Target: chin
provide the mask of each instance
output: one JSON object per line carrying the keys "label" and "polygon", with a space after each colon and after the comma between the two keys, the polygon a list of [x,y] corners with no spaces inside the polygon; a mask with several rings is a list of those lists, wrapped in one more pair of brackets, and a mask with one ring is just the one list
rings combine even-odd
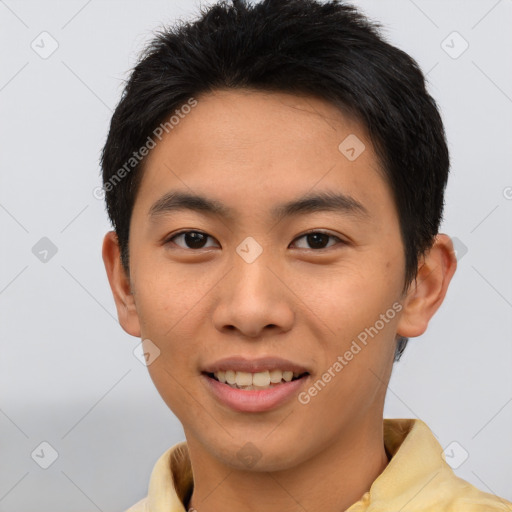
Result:
{"label": "chin", "polygon": [[240,471],[244,470],[258,472],[281,471],[289,469],[294,467],[307,457],[304,453],[302,457],[297,452],[297,447],[303,447],[303,441],[299,437],[295,441],[291,436],[287,436],[288,440],[285,446],[280,439],[272,441],[264,438],[268,435],[268,431],[258,436],[235,436],[226,440],[228,444],[221,447],[214,444],[210,444],[210,452],[218,459],[228,466],[236,470]]}

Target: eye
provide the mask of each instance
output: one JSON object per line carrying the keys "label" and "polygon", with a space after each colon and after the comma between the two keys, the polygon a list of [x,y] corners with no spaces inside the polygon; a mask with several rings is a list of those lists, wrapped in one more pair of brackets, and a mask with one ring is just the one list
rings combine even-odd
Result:
{"label": "eye", "polygon": [[[175,243],[179,247],[185,249],[202,249],[210,247],[204,244],[208,238],[214,239],[202,231],[186,230],[175,234],[164,241],[167,244],[171,242]],[[312,247],[298,247],[302,249],[306,249],[323,250],[331,246],[325,246],[329,239],[334,239],[343,244],[346,243],[338,237],[321,231],[311,231],[296,238],[295,241],[305,238],[307,243]],[[174,240],[178,239],[182,236],[185,246],[176,243]]]}
{"label": "eye", "polygon": [[202,249],[208,246],[203,245],[207,239],[212,237],[203,232],[197,231],[187,230],[189,231],[183,231],[176,234],[169,238],[165,242],[166,244],[172,241],[181,237],[185,237],[183,239],[186,245],[185,247],[178,244],[175,244],[184,249]]}
{"label": "eye", "polygon": [[[303,238],[306,238],[307,243],[311,245],[313,249],[320,250],[326,249],[325,244],[329,238],[334,239],[343,244],[346,243],[338,237],[329,234],[321,231],[311,231],[296,238],[295,240],[299,240]],[[303,248],[309,249],[308,247],[298,247]]]}

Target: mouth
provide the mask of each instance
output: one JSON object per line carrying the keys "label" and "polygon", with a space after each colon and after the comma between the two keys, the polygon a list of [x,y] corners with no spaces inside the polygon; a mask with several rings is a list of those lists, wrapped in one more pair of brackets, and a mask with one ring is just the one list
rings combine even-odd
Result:
{"label": "mouth", "polygon": [[251,358],[235,355],[207,364],[200,369],[201,380],[210,396],[220,403],[237,412],[261,413],[276,409],[290,403],[293,398],[306,386],[312,377],[313,371],[309,367],[285,358],[274,356]]}
{"label": "mouth", "polygon": [[202,372],[205,376],[220,383],[225,384],[233,389],[246,390],[245,391],[270,389],[286,383],[298,380],[308,376],[309,372],[296,372],[284,370],[275,369],[252,373],[250,372],[230,370],[221,370],[214,372]]}
{"label": "mouth", "polygon": [[290,403],[293,398],[306,386],[310,377],[310,372],[299,373],[288,370],[283,371],[275,369],[252,372],[219,369],[213,372],[203,371],[201,375],[201,379],[207,391],[215,400],[234,411],[244,413],[262,413],[276,409]]}

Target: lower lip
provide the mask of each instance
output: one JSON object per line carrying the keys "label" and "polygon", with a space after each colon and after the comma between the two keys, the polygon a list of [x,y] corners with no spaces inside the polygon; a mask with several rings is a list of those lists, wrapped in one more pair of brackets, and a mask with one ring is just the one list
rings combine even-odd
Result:
{"label": "lower lip", "polygon": [[292,396],[297,394],[299,389],[304,385],[309,376],[307,375],[296,380],[279,384],[263,390],[246,390],[233,388],[210,377],[205,374],[201,374],[201,378],[205,383],[207,387],[219,401],[237,411],[244,412],[264,412],[278,407],[290,399]]}

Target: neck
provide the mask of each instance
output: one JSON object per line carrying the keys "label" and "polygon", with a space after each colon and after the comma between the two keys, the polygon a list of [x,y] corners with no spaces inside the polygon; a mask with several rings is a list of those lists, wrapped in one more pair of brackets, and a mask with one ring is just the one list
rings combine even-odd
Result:
{"label": "neck", "polygon": [[278,471],[257,471],[233,469],[212,456],[193,438],[187,440],[194,477],[194,489],[188,507],[198,512],[255,512],[263,510],[267,512],[295,512],[299,510],[322,510],[322,512],[339,512],[345,510],[358,501],[388,464],[388,458],[384,446],[382,420],[353,427],[337,436],[336,441],[326,446],[312,457],[291,468]]}

